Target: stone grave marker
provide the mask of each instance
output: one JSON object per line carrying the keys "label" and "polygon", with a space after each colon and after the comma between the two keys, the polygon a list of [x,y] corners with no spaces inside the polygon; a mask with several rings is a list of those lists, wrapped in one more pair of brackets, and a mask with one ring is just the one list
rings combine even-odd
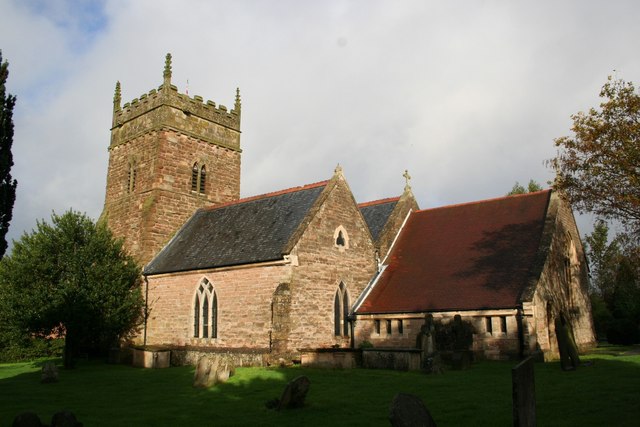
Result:
{"label": "stone grave marker", "polygon": [[58,381],[59,377],[58,369],[55,363],[51,361],[48,361],[43,364],[42,369],[41,379],[41,383],[54,383]]}
{"label": "stone grave marker", "polygon": [[393,399],[390,406],[389,421],[393,427],[436,427],[436,424],[428,410],[421,399],[414,395],[403,393],[397,393]]}
{"label": "stone grave marker", "polygon": [[536,403],[535,392],[534,369],[534,363],[532,358],[528,357],[512,369],[512,388],[513,422],[514,427],[531,427],[536,426]]}

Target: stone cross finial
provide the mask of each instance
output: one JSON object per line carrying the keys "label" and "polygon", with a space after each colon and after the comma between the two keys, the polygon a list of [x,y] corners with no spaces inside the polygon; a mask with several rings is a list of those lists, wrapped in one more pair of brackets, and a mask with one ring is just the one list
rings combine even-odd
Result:
{"label": "stone cross finial", "polygon": [[121,108],[121,86],[119,81],[117,81],[115,88],[114,98],[113,99],[114,111],[119,111]]}
{"label": "stone cross finial", "polygon": [[239,113],[241,109],[241,102],[240,91],[238,87],[236,90],[236,95],[235,99],[234,110]]}
{"label": "stone cross finial", "polygon": [[410,183],[411,177],[408,172],[408,170],[405,170],[403,177],[404,177],[406,182],[405,187],[405,191],[407,191],[411,189]]}
{"label": "stone cross finial", "polygon": [[337,175],[343,175],[343,170],[340,164],[338,163],[334,171],[334,174]]}
{"label": "stone cross finial", "polygon": [[165,65],[163,74],[164,80],[164,84],[168,86],[169,85],[171,84],[171,78],[172,74],[171,69],[171,63],[172,55],[168,52],[165,59]]}

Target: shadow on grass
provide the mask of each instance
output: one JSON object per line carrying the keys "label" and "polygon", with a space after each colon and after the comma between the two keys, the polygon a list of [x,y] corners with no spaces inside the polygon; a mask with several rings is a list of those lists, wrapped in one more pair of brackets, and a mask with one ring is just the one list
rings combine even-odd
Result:
{"label": "shadow on grass", "polygon": [[[60,370],[60,382],[53,384],[40,384],[40,371],[26,372],[0,380],[0,394],[4,397],[0,409],[0,425],[9,425],[16,414],[32,409],[45,421],[62,408],[71,410],[85,426],[144,425],[164,426],[191,425],[347,425],[388,426],[388,407],[396,392],[412,393],[422,397],[438,424],[450,426],[461,425],[511,425],[511,369],[515,362],[480,362],[467,371],[448,371],[441,375],[425,375],[421,373],[358,369],[348,370],[327,370],[296,367],[283,369],[241,368],[227,383],[208,389],[192,388],[193,367],[180,367],[157,370],[140,369],[125,366],[83,361],[76,370]],[[558,363],[535,364],[539,425],[635,425],[640,416],[640,357],[613,357],[596,355],[586,359],[594,360],[593,366],[581,368],[574,372],[562,372]],[[265,402],[279,396],[287,382],[299,375],[306,375],[312,380],[305,408],[278,412],[265,408]]]}

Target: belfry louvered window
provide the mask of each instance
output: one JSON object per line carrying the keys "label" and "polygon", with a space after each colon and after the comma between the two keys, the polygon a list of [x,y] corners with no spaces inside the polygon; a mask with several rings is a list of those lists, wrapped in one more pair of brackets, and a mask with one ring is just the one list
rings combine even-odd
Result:
{"label": "belfry louvered window", "polygon": [[348,322],[349,306],[349,297],[345,285],[341,282],[335,294],[334,303],[334,334],[337,336],[349,336],[349,326]]}
{"label": "belfry louvered window", "polygon": [[131,161],[129,164],[127,179],[127,191],[128,193],[132,193],[135,189],[136,181],[136,176],[137,172],[135,162]]}
{"label": "belfry louvered window", "polygon": [[191,177],[191,191],[201,194],[205,194],[206,182],[206,166],[204,165],[200,166],[197,162],[192,166]]}
{"label": "belfry louvered window", "polygon": [[193,338],[217,338],[217,325],[218,307],[217,296],[213,286],[205,277],[199,285],[194,298],[193,315]]}

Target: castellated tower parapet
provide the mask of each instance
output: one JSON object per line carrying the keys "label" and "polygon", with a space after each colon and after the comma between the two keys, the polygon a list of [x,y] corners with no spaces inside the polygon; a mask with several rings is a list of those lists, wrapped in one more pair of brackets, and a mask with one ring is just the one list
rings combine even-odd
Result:
{"label": "castellated tower parapet", "polygon": [[240,192],[240,129],[241,109],[240,94],[237,88],[233,109],[229,110],[223,105],[217,105],[212,101],[204,102],[201,96],[190,97],[186,94],[181,94],[171,82],[171,55],[167,53],[163,75],[163,84],[122,105],[121,86],[117,81],[114,95],[109,162],[104,210],[101,217],[117,236],[125,238],[125,247],[143,264],[151,260],[195,210],[200,207],[238,200]]}

